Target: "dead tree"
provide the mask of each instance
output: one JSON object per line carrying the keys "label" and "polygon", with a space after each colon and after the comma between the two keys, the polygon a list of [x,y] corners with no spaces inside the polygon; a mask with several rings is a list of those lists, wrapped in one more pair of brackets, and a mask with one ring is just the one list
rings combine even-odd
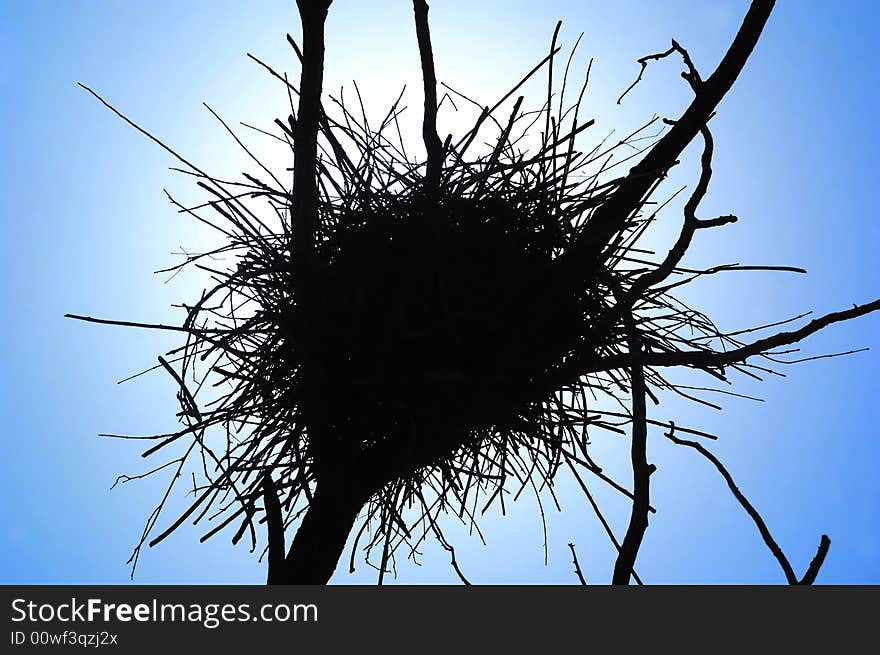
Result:
{"label": "dead tree", "polygon": [[[779,351],[830,325],[880,309],[878,300],[813,319],[801,327],[746,342],[744,336],[801,320],[803,316],[735,332],[722,332],[707,316],[677,300],[672,292],[700,277],[740,270],[801,271],[790,267],[723,265],[699,271],[680,266],[701,232],[737,221],[736,216],[698,217],[712,174],[711,117],[744,68],[772,11],[773,0],[754,0],[722,61],[705,80],[681,44],[642,59],[638,82],[650,61],[680,56],[694,99],[647,147],[637,146],[655,119],[616,145],[580,145],[593,121],[579,118],[590,68],[573,103],[562,103],[573,56],[568,58],[558,87],[558,23],[547,55],[496,104],[484,107],[444,83],[440,102],[425,0],[413,0],[416,40],[424,79],[423,158],[410,155],[399,129],[400,97],[378,127],[370,124],[363,109],[323,92],[324,30],[331,0],[297,0],[302,23],[302,48],[288,35],[302,68],[299,85],[252,55],[290,94],[290,111],[272,136],[291,147],[294,186],[290,190],[260,163],[265,175],[228,183],[200,169],[107,104],[118,115],[177,157],[209,197],[201,206],[174,206],[217,229],[228,241],[220,249],[188,257],[171,270],[197,265],[208,271],[213,281],[176,326],[76,317],[82,320],[178,332],[184,343],[158,360],[177,385],[182,428],[156,436],[145,456],[182,446],[182,454],[147,473],[173,470],[168,491],[149,518],[131,560],[135,567],[143,544],[156,545],[187,521],[213,523],[203,540],[232,527],[234,544],[247,533],[255,550],[263,522],[269,584],[327,583],[357,527],[350,567],[359,549],[377,557],[380,584],[402,546],[412,554],[426,538],[437,538],[466,583],[440,521],[448,514],[473,524],[481,511],[517,498],[525,490],[554,499],[552,482],[562,469],[574,476],[618,551],[612,583],[629,584],[651,512],[648,431],[660,426],[672,442],[694,449],[717,468],[793,584],[812,584],[830,545],[826,536],[806,574],[799,577],[725,467],[699,442],[714,435],[652,419],[648,407],[664,390],[688,395],[665,377],[667,369],[686,366],[726,383],[731,374],[755,375],[787,361]],[[679,236],[667,254],[654,260],[637,244],[659,212],[655,199],[686,145],[702,139],[701,171],[685,207]],[[632,486],[611,479],[592,457],[589,434],[602,430],[625,434],[631,435]],[[204,476],[188,509],[155,535],[162,508],[185,467],[194,458]],[[589,489],[605,484],[632,500],[630,523],[621,540],[614,534]],[[446,101],[476,107],[474,124],[465,134],[439,138],[437,112]],[[518,91],[537,74],[547,74],[547,93],[532,110]],[[636,147],[637,155],[618,156],[623,146]],[[524,147],[536,129],[538,146]],[[585,582],[571,544],[576,574]],[[226,269],[205,260],[224,258]]]}

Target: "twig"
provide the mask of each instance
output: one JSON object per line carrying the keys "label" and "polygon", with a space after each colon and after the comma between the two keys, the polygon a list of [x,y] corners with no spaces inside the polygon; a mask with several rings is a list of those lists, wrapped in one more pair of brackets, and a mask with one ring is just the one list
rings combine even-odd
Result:
{"label": "twig", "polygon": [[571,551],[573,560],[574,569],[577,576],[580,582],[580,584],[586,586],[587,583],[582,573],[577,556],[574,543],[569,543],[568,546]]}

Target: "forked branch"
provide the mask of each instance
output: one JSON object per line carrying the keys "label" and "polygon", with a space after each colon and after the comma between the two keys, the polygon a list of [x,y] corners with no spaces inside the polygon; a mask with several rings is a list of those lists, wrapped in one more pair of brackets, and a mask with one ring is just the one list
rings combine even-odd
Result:
{"label": "forked branch", "polygon": [[842,322],[865,315],[880,309],[880,299],[861,305],[855,305],[850,309],[830,313],[811,321],[797,330],[781,332],[746,345],[723,352],[708,350],[661,352],[643,352],[636,356],[630,353],[601,358],[581,373],[588,373],[628,368],[637,363],[647,367],[666,367],[683,366],[704,369],[722,369],[731,365],[743,362],[751,357],[765,354],[780,347],[797,343],[809,336],[835,323]]}
{"label": "forked branch", "polygon": [[596,210],[581,234],[578,245],[572,254],[577,257],[587,276],[602,262],[606,247],[613,236],[618,234],[630,217],[642,204],[645,196],[655,184],[674,164],[684,149],[703,129],[717,106],[730,89],[745,65],[762,32],[774,5],[775,0],[753,0],[740,28],[729,49],[712,75],[700,84],[693,100],[681,117],[674,122],[671,128],[629,173],[612,196]]}
{"label": "forked branch", "polygon": [[765,544],[779,563],[789,585],[809,585],[814,582],[827,554],[830,544],[828,536],[823,534],[816,554],[802,578],[798,579],[789,561],[778,544],[772,536],[764,520],[738,487],[727,469],[711,452],[698,442],[679,438],[675,436],[675,424],[670,421],[670,430],[664,435],[677,445],[683,445],[694,449],[713,464],[722,476],[736,499],[751,518],[757,527]]}

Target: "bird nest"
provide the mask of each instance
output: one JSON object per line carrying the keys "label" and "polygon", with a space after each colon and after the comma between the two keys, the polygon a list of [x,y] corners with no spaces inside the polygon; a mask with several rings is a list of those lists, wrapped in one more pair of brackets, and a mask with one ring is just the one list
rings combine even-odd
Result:
{"label": "bird nest", "polygon": [[[662,204],[649,204],[655,183],[609,232],[602,227],[626,177],[615,177],[616,166],[637,157],[656,141],[656,117],[619,142],[582,147],[583,133],[594,124],[578,117],[590,70],[573,102],[563,103],[568,65],[560,89],[552,84],[556,36],[549,55],[494,106],[485,107],[447,86],[443,102],[477,107],[472,128],[442,144],[440,162],[409,155],[400,131],[401,96],[377,127],[332,95],[320,111],[317,166],[318,198],[313,247],[302,254],[291,215],[298,198],[267,168],[236,183],[218,179],[177,155],[211,197],[201,206],[175,206],[221,232],[226,244],[210,252],[191,256],[171,270],[200,265],[214,280],[177,326],[133,324],[182,332],[185,342],[159,360],[178,385],[182,428],[157,436],[146,456],[184,442],[184,453],[147,473],[174,468],[169,490],[149,519],[131,560],[136,565],[142,543],[157,544],[187,520],[212,522],[203,539],[233,527],[233,543],[248,533],[256,549],[258,523],[271,522],[274,503],[287,528],[309,510],[316,487],[335,485],[352,489],[367,537],[366,556],[380,546],[380,580],[399,545],[407,544],[411,556],[432,533],[451,552],[438,521],[447,510],[472,522],[489,507],[528,489],[553,495],[553,480],[562,466],[573,473],[608,528],[580,473],[585,472],[633,500],[635,493],[608,477],[590,455],[590,432],[651,423],[635,400],[659,388],[694,396],[667,381],[660,371],[679,352],[680,362],[725,380],[724,365],[752,374],[761,369],[736,358],[718,359],[709,344],[743,350],[746,345],[670,295],[672,290],[701,275],[736,269],[735,265],[694,272],[677,266],[696,229],[733,222],[730,216],[702,222],[693,214],[709,182],[712,140],[705,125],[702,175],[686,206],[683,233],[669,255],[658,262],[639,243]],[[153,533],[172,488],[193,458],[200,457],[202,481],[193,478],[195,501],[159,535]],[[527,111],[517,91],[540,70],[550,70],[549,91],[539,107]],[[292,112],[271,135],[296,153],[296,119]],[[604,245],[586,265],[584,254],[597,237]],[[280,72],[256,60],[292,92],[298,92]],[[681,48],[691,81],[696,91],[700,79]],[[635,477],[652,472],[634,460]],[[678,426],[678,433],[712,436]],[[641,352],[645,363],[628,370]]]}
{"label": "bird nest", "polygon": [[[513,473],[520,491],[534,473],[549,482],[564,462],[588,463],[585,400],[592,383],[560,372],[574,356],[583,363],[601,348],[607,355],[624,341],[614,330],[597,331],[597,318],[606,313],[614,269],[605,269],[585,281],[566,256],[592,210],[613,188],[613,183],[599,184],[602,161],[628,141],[586,153],[574,148],[574,140],[592,121],[548,135],[530,155],[516,145],[527,138],[536,113],[523,111],[520,96],[491,148],[465,160],[480,129],[487,133],[495,110],[483,109],[457,144],[447,141],[446,165],[436,190],[424,188],[424,162],[408,158],[398,138],[399,99],[379,129],[371,130],[365,118],[357,120],[341,101],[333,101],[342,118],[323,121],[321,136],[331,157],[323,161],[321,208],[315,250],[318,264],[309,275],[308,304],[291,246],[290,192],[252,176],[232,187],[196,168],[201,186],[217,196],[201,208],[177,207],[215,226],[229,240],[222,248],[190,257],[170,271],[225,256],[230,263],[225,270],[210,267],[216,283],[189,310],[181,327],[187,343],[160,360],[179,383],[184,429],[160,436],[148,455],[186,437],[215,464],[204,488],[183,520],[214,505],[223,509],[222,527],[240,521],[234,542],[253,529],[261,497],[261,473],[270,473],[293,522],[317,479],[345,475],[347,485],[357,485],[369,503],[373,539],[404,533],[397,524],[404,508],[416,504],[432,515],[449,504],[452,491],[462,500],[486,494],[503,504],[508,478]],[[217,428],[227,442],[214,454],[209,436]],[[282,137],[294,141],[291,124],[276,120]],[[222,216],[221,225],[199,213],[206,206]],[[180,526],[180,519],[156,538],[155,543]],[[205,402],[200,400],[211,388],[222,391]],[[274,228],[264,214],[267,206],[275,216]]]}

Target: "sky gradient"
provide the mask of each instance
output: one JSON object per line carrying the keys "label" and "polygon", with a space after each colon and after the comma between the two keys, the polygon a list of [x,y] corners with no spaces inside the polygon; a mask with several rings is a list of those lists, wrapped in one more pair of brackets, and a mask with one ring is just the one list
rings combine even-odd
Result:
{"label": "sky gradient", "polygon": [[[117,475],[149,469],[136,444],[97,438],[99,432],[150,434],[175,428],[175,384],[159,373],[117,386],[115,382],[149,366],[177,341],[150,332],[82,324],[62,318],[66,312],[152,322],[179,321],[172,304],[194,299],[205,280],[185,274],[169,282],[151,272],[179,261],[173,252],[197,250],[213,238],[170,206],[162,189],[197,201],[190,181],[168,170],[174,160],[75,85],[84,82],[179,151],[222,177],[239,173],[245,157],[201,104],[207,102],[229,121],[268,127],[274,117],[287,115],[285,90],[245,56],[246,51],[293,73],[298,69],[283,34],[299,32],[294,0],[251,2],[40,1],[0,5],[0,118],[6,127],[1,171],[3,240],[0,407],[4,444],[3,476],[0,480],[0,583],[128,583],[126,560],[161,489],[161,479],[111,487]],[[699,235],[684,265],[705,266],[731,262],[804,266],[808,276],[744,272],[702,280],[685,297],[730,331],[811,311],[822,314],[880,297],[877,252],[878,83],[874,48],[880,31],[880,5],[874,2],[780,2],[742,75],[712,121],[716,149],[713,183],[701,209],[704,216],[736,213],[739,223]],[[833,540],[819,583],[880,583],[880,501],[877,381],[880,317],[869,316],[819,334],[803,344],[805,355],[870,347],[869,353],[787,367],[785,378],[738,382],[737,392],[762,397],[764,403],[729,398],[722,413],[666,397],[649,415],[716,433],[713,451],[726,463],[798,571],[803,572],[824,532]],[[621,134],[655,114],[674,117],[689,100],[679,61],[657,63],[619,108],[614,101],[638,73],[637,57],[666,49],[672,37],[683,43],[706,76],[719,61],[747,9],[746,1],[484,2],[434,0],[430,15],[438,78],[487,103],[500,96],[545,54],[556,19],[563,19],[562,43],[566,48],[584,31],[574,71],[595,59],[583,114],[597,116],[596,135]],[[784,577],[753,526],[708,462],[649,434],[653,502],[657,507],[636,565],[641,578],[650,583],[784,583]],[[476,583],[575,583],[567,544],[574,541],[588,582],[609,582],[614,552],[577,488],[560,479],[563,512],[549,511],[548,565],[534,500],[524,495],[506,518],[490,512],[481,524],[488,543],[450,528],[462,570]],[[421,83],[410,2],[335,0],[328,19],[325,92],[357,81],[371,111],[381,115],[406,82],[410,121],[418,125]],[[231,547],[227,533],[199,545],[200,530],[184,529],[141,557],[136,583],[260,583],[266,573],[245,544]],[[400,557],[395,583],[456,583],[446,552],[430,543],[416,565]],[[616,479],[627,481],[627,440],[604,438],[597,446]],[[629,509],[619,499],[599,491],[618,536],[625,530]],[[696,150],[690,147],[668,185],[694,184]],[[371,583],[377,572],[360,563],[353,576],[341,565],[333,582]],[[270,143],[246,135],[279,169],[288,165]],[[661,217],[668,236],[680,226],[679,203]],[[439,129],[455,130],[457,118],[447,114]]]}

